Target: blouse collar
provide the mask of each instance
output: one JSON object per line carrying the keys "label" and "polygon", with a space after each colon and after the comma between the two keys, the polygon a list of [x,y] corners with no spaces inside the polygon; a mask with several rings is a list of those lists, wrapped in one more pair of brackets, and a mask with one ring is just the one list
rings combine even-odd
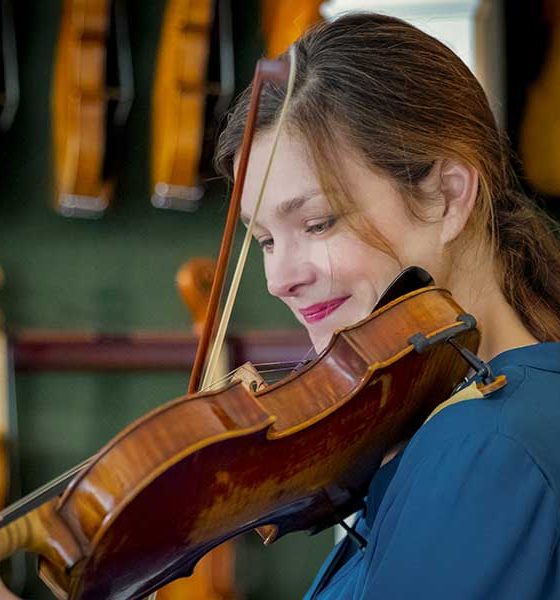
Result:
{"label": "blouse collar", "polygon": [[499,354],[489,361],[490,366],[494,372],[499,372],[503,367],[520,366],[527,366],[554,372],[560,372],[560,342],[544,342],[507,350]]}

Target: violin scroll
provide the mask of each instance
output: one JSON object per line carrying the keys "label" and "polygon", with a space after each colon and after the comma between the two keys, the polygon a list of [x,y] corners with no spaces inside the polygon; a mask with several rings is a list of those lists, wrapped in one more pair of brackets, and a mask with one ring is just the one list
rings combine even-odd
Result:
{"label": "violin scroll", "polygon": [[213,259],[204,257],[197,257],[183,263],[177,272],[176,277],[177,288],[181,298],[191,312],[195,330],[200,330],[202,327],[206,318],[210,293],[216,270],[216,263]]}

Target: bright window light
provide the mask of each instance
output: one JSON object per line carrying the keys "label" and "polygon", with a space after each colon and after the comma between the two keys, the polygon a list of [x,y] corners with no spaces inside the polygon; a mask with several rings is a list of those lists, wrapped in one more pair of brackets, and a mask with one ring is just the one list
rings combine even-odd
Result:
{"label": "bright window light", "polygon": [[456,52],[474,73],[475,69],[474,22],[477,0],[329,0],[324,3],[321,9],[323,16],[328,19],[332,19],[341,14],[356,11],[371,11],[390,15],[398,17],[409,22],[445,43]]}

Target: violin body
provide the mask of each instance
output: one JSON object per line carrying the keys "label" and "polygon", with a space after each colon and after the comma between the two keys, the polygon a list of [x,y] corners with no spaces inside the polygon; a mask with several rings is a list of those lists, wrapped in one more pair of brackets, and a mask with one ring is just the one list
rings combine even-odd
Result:
{"label": "violin body", "polygon": [[210,48],[210,39],[214,10],[214,2],[210,0],[169,0],[164,19],[154,87],[152,141],[153,145],[152,160],[152,176],[154,189],[153,204],[161,208],[188,206],[197,202],[203,194],[199,184],[199,167],[205,126],[206,79]]}
{"label": "violin body", "polygon": [[131,425],[100,451],[59,498],[49,502],[59,533],[44,535],[40,573],[58,598],[109,600],[141,599],[171,580],[189,575],[199,559],[217,545],[246,531],[265,525],[270,533],[269,542],[292,531],[307,530],[315,533],[357,510],[386,449],[411,436],[437,405],[446,400],[470,367],[448,342],[431,343],[420,353],[409,340],[418,333],[426,339],[450,333],[458,343],[475,352],[480,337],[476,329],[460,327],[462,311],[446,290],[427,286],[388,303],[359,324],[337,332],[320,356],[300,371],[258,392],[238,382],[224,389],[185,396],[155,410]]}
{"label": "violin body", "polygon": [[54,148],[56,171],[56,202],[63,206],[74,196],[90,199],[96,210],[103,210],[107,207],[109,191],[101,176],[102,171],[105,129],[106,106],[104,89],[106,48],[105,40],[108,35],[110,1],[98,0],[90,4],[71,0],[65,0],[62,12],[60,37],[58,45],[53,93]]}
{"label": "violin body", "polygon": [[[55,209],[63,215],[74,217],[99,217],[106,209],[112,196],[122,135],[132,101],[133,90],[126,16],[122,0],[63,0],[61,22],[56,54],[52,94],[52,119],[55,178]],[[116,48],[115,57],[111,49],[113,44]]]}
{"label": "violin body", "polygon": [[323,0],[285,0],[281,2],[274,0],[261,0],[261,16],[263,35],[265,40],[267,57],[275,57],[282,53],[310,27],[321,20],[320,8],[323,3]]}
{"label": "violin body", "polygon": [[560,121],[558,115],[560,103],[560,6],[556,0],[548,0],[543,3],[543,8],[548,17],[551,35],[549,46],[539,77],[531,85],[528,91],[525,111],[520,130],[520,150],[524,171],[531,185],[540,193],[552,196],[560,196],[560,177],[558,166],[560,159]]}

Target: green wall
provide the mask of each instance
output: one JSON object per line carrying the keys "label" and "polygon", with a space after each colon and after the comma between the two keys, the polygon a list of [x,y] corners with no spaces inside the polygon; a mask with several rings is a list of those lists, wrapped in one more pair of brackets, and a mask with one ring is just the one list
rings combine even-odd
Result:
{"label": "green wall", "polygon": [[[11,331],[34,328],[122,333],[136,330],[181,331],[190,329],[190,320],[174,289],[174,275],[181,262],[196,255],[216,255],[227,206],[226,188],[218,181],[211,185],[199,211],[193,214],[158,211],[149,204],[149,133],[151,85],[164,0],[128,3],[135,85],[135,98],[126,134],[124,163],[112,207],[100,221],[67,220],[51,210],[52,192],[50,124],[50,90],[61,3],[57,0],[18,0],[16,8],[21,93],[20,105],[13,128],[1,141],[2,173],[0,180],[0,263],[6,274],[5,288],[0,292],[0,303]],[[85,458],[135,417],[186,390],[187,373],[133,373],[19,373],[16,379],[17,415],[22,490],[27,492]],[[282,540],[269,549],[264,549],[254,534],[239,543],[239,578],[247,599],[300,598],[332,541],[329,532],[310,538],[303,534]],[[258,251],[252,254],[234,314],[234,330],[295,327],[295,321],[278,302],[267,296]],[[234,5],[239,84],[247,83],[260,48],[256,32],[256,0]],[[51,597],[29,568],[22,596],[38,600]]]}

